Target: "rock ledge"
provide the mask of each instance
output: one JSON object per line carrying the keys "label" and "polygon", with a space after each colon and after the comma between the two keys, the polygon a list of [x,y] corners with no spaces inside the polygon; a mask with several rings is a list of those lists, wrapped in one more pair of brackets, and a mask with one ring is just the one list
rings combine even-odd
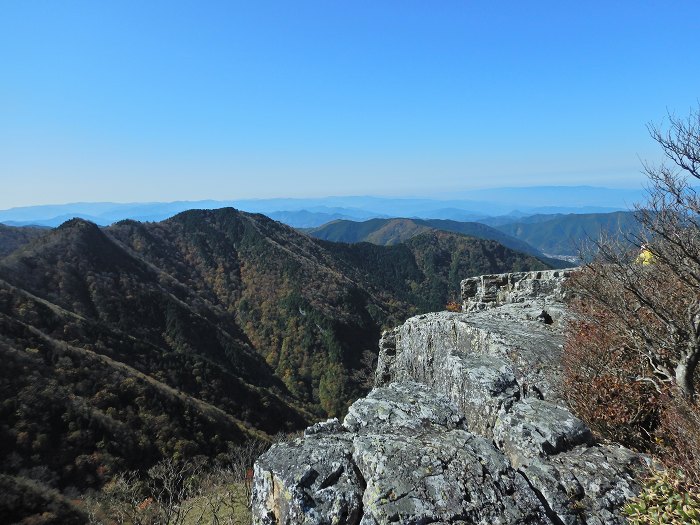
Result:
{"label": "rock ledge", "polygon": [[[273,446],[255,465],[253,496],[254,524],[288,524],[372,525],[385,523],[610,525],[626,523],[619,511],[626,499],[640,491],[636,478],[648,459],[619,446],[595,443],[588,427],[569,412],[558,396],[559,362],[566,312],[561,302],[561,272],[548,278],[542,271],[535,279],[500,277],[499,283],[524,283],[504,299],[505,305],[474,308],[472,312],[461,314],[443,312],[414,317],[382,337],[375,389],[351,406],[343,422],[332,420],[309,427],[302,438]],[[543,306],[534,289],[545,292],[553,323],[545,324],[536,319]],[[522,281],[541,281],[535,287]]]}

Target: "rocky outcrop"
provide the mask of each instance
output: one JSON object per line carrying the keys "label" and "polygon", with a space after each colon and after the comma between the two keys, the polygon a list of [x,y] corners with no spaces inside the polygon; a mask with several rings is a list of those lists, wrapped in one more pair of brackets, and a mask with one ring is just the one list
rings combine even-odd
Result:
{"label": "rocky outcrop", "polygon": [[[527,524],[624,524],[620,509],[626,499],[639,491],[636,476],[646,458],[618,446],[595,443],[588,427],[568,411],[559,398],[559,364],[566,313],[561,301],[561,284],[548,283],[541,273],[534,279],[504,277],[500,281],[522,283],[504,306],[477,309],[469,313],[434,313],[413,318],[382,337],[375,389],[367,396],[352,404],[342,424],[335,419],[309,428],[302,438],[274,446],[256,462],[253,502],[255,524],[378,524],[382,523]],[[537,319],[542,308],[539,296],[526,295],[535,289],[547,292],[550,325]]]}
{"label": "rocky outcrop", "polygon": [[466,279],[461,282],[461,289],[464,311],[472,311],[510,303],[524,302],[536,299],[544,304],[548,302],[561,302],[566,293],[562,285],[575,269],[567,270],[553,270],[484,275]]}
{"label": "rocky outcrop", "polygon": [[293,442],[276,445],[255,464],[254,501],[255,524],[360,524],[365,525],[385,523],[549,523],[544,506],[522,475],[510,467],[508,460],[486,439],[468,431],[457,407],[445,398],[437,397],[425,386],[415,383],[398,383],[376,389],[352,406],[342,426],[334,419]]}

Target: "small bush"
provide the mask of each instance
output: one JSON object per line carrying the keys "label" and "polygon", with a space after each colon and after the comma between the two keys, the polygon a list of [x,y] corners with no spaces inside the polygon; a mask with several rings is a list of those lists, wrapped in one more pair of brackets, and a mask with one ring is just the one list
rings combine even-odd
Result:
{"label": "small bush", "polygon": [[454,312],[461,312],[462,310],[462,306],[459,302],[451,301],[446,304],[445,308],[447,311]]}
{"label": "small bush", "polygon": [[652,382],[636,380],[650,374],[647,363],[628,347],[624,332],[617,325],[619,320],[608,311],[582,299],[575,299],[569,304],[575,318],[567,324],[567,333],[562,360],[564,372],[564,395],[572,411],[587,423],[598,436],[638,450],[649,452],[654,450],[653,434],[658,425],[659,413],[662,409],[661,396]]}
{"label": "small bush", "polygon": [[679,525],[700,523],[700,493],[690,491],[686,483],[686,479],[680,472],[674,473],[669,470],[658,470],[652,472],[645,482],[641,494],[635,498],[631,499],[624,509],[629,521],[633,525]]}
{"label": "small bush", "polygon": [[660,456],[665,465],[671,469],[684,471],[685,477],[685,484],[694,491],[700,492],[700,406],[690,402],[681,396],[664,400],[664,410],[662,414],[660,427],[656,433],[657,443]]}

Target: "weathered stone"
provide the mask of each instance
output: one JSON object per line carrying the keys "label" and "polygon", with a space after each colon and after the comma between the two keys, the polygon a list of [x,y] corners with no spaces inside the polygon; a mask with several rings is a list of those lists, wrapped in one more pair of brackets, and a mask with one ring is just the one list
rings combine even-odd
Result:
{"label": "weathered stone", "polygon": [[594,447],[578,446],[569,451],[550,457],[545,460],[535,459],[528,465],[519,469],[531,486],[540,494],[551,513],[555,514],[560,523],[571,525],[595,524],[600,525],[614,525],[625,523],[619,511],[627,499],[639,493],[639,484],[636,479],[647,466],[648,458],[618,446],[598,445]]}
{"label": "weathered stone", "polygon": [[562,285],[574,270],[554,270],[484,275],[466,279],[461,282],[461,288],[464,311],[474,311],[510,303],[524,302],[535,299],[544,303],[548,302],[561,302],[567,293]]}
{"label": "weathered stone", "polygon": [[324,433],[329,433],[340,432],[344,431],[337,418],[333,418],[322,422],[319,422],[305,429],[304,435],[307,436]]}
{"label": "weathered stone", "polygon": [[506,453],[515,467],[529,464],[533,458],[539,458],[556,454],[570,449],[581,444],[591,443],[593,439],[590,429],[567,409],[548,402],[535,399],[529,399],[513,406],[509,412],[500,414],[493,429],[493,435],[496,445]]}
{"label": "weathered stone", "polygon": [[497,524],[550,523],[537,494],[490,441],[462,429],[462,418],[454,404],[417,383],[404,383],[376,389],[368,396],[352,406],[345,420],[349,433],[332,420],[316,427],[314,431],[291,443],[276,445],[256,462],[253,501],[254,524],[330,524],[431,523],[435,522]]}
{"label": "weathered stone", "polygon": [[344,432],[329,431],[309,434],[290,443],[276,444],[256,462],[254,470],[253,501],[254,523],[260,525],[357,525],[362,517],[362,497],[364,489],[364,481],[355,466],[352,456],[352,436]]}
{"label": "weathered stone", "polygon": [[372,432],[396,432],[408,430],[420,430],[433,425],[446,429],[462,428],[464,419],[455,405],[447,399],[441,397],[437,397],[424,386],[416,383],[396,383],[387,388],[375,389],[363,398],[351,405],[342,425],[349,430],[357,433]]}
{"label": "weathered stone", "polygon": [[549,325],[535,321],[542,309],[529,303],[506,305],[498,308],[470,313],[458,313],[444,312],[425,314],[408,319],[404,324],[391,331],[385,333],[380,343],[380,352],[375,385],[380,386],[396,381],[419,381],[446,395],[463,408],[463,384],[466,380],[454,368],[469,369],[469,363],[459,364],[466,359],[483,356],[501,359],[498,368],[508,367],[520,386],[521,394],[555,400],[560,396],[561,370],[559,363],[564,339],[562,321]]}
{"label": "weathered stone", "polygon": [[[342,425],[333,419],[308,428],[303,439],[274,447],[256,463],[253,508],[255,524],[352,524],[373,525],[389,523],[486,524],[622,525],[625,521],[619,512],[626,499],[639,491],[636,475],[646,458],[623,448],[594,443],[589,429],[562,405],[558,391],[565,308],[559,301],[564,273],[498,275],[463,283],[463,291],[480,291],[480,297],[507,304],[463,314],[442,312],[414,317],[382,337],[375,390],[352,405]],[[541,323],[544,303],[553,323]]]}
{"label": "weathered stone", "polygon": [[407,524],[432,523],[436,521],[493,524],[549,523],[544,510],[536,495],[519,474],[513,470],[503,456],[488,441],[462,430],[437,431],[430,429],[417,434],[408,435],[394,434],[366,434],[355,439],[355,459],[367,482],[363,499],[364,515],[361,524],[398,523]]}

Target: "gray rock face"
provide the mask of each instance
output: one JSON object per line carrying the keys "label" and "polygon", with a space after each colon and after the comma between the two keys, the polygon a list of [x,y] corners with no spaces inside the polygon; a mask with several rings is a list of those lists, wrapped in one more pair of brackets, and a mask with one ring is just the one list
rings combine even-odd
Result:
{"label": "gray rock face", "polygon": [[255,463],[254,474],[255,523],[268,525],[279,524],[310,524],[333,523],[339,525],[357,524],[362,514],[362,499],[364,482],[356,467],[352,457],[353,442],[351,436],[342,432],[336,419],[335,425],[329,425],[291,443],[283,443],[275,445]]}
{"label": "gray rock face", "polygon": [[417,383],[402,383],[376,389],[367,397],[356,402],[351,408],[342,426],[333,420],[318,426],[309,434],[290,443],[276,445],[258,460],[255,467],[253,498],[254,524],[354,524],[369,525],[389,523],[542,524],[550,523],[540,499],[521,474],[511,467],[508,460],[489,440],[465,430],[463,418],[454,404]]}
{"label": "gray rock face", "polygon": [[[564,339],[563,330],[565,316],[562,305],[558,305],[557,321],[549,326],[537,321],[541,308],[531,303],[518,303],[472,313],[458,313],[442,312],[421,315],[407,320],[404,324],[385,334],[380,342],[380,350],[375,385],[382,386],[395,381],[414,380],[428,385],[451,398],[462,408],[469,402],[458,398],[470,390],[471,379],[462,372],[470,369],[469,359],[494,360],[492,364],[506,376],[513,375],[522,395],[558,399],[561,371],[559,364]],[[505,384],[501,383],[504,389],[501,397],[509,397]],[[552,305],[549,310],[554,311],[557,306]]]}
{"label": "gray rock face", "polygon": [[[566,314],[563,304],[555,302],[561,283],[549,285],[541,274],[532,280],[507,276],[498,281],[521,283],[509,297],[517,301],[463,314],[445,312],[418,316],[382,336],[375,390],[352,405],[342,425],[336,419],[309,427],[304,438],[276,446],[260,458],[255,469],[253,508],[254,524],[369,524],[402,523],[609,525],[625,523],[619,512],[626,499],[640,490],[635,478],[646,458],[623,448],[594,443],[590,430],[561,403],[557,388],[560,378],[559,362]],[[533,293],[545,290],[553,324],[537,322],[543,305]]]}
{"label": "gray rock face", "polygon": [[508,303],[525,302],[534,299],[544,302],[561,302],[566,293],[562,285],[575,269],[556,270],[525,272],[485,275],[466,279],[461,282],[461,289],[464,311],[470,311],[479,310]]}
{"label": "gray rock face", "polygon": [[435,426],[449,430],[463,427],[464,418],[454,404],[442,397],[437,397],[424,386],[413,383],[397,383],[388,388],[372,390],[365,398],[359,400],[350,407],[343,423],[343,427],[358,434],[363,434],[369,432],[391,432],[416,431],[428,427]]}
{"label": "gray rock face", "polygon": [[625,519],[620,517],[619,511],[624,505],[627,499],[639,493],[640,487],[636,479],[644,458],[622,447],[599,445],[591,447],[579,446],[566,452],[541,459],[533,459],[530,464],[519,469],[530,485],[542,498],[555,523],[562,523],[566,525],[597,525],[626,523]]}
{"label": "gray rock face", "polygon": [[364,525],[393,522],[410,523],[458,522],[491,524],[546,523],[546,515],[540,502],[521,476],[511,468],[506,460],[484,439],[462,430],[439,431],[431,430],[411,434],[366,434],[355,439],[355,459],[367,482],[363,500],[365,514],[360,522]]}
{"label": "gray rock face", "polygon": [[533,458],[542,458],[572,449],[575,445],[592,443],[593,439],[590,429],[580,420],[571,414],[567,409],[548,402],[535,399],[529,399],[513,406],[512,410],[500,414],[493,430],[493,437],[496,444],[510,459],[512,465],[516,467],[530,464]]}

